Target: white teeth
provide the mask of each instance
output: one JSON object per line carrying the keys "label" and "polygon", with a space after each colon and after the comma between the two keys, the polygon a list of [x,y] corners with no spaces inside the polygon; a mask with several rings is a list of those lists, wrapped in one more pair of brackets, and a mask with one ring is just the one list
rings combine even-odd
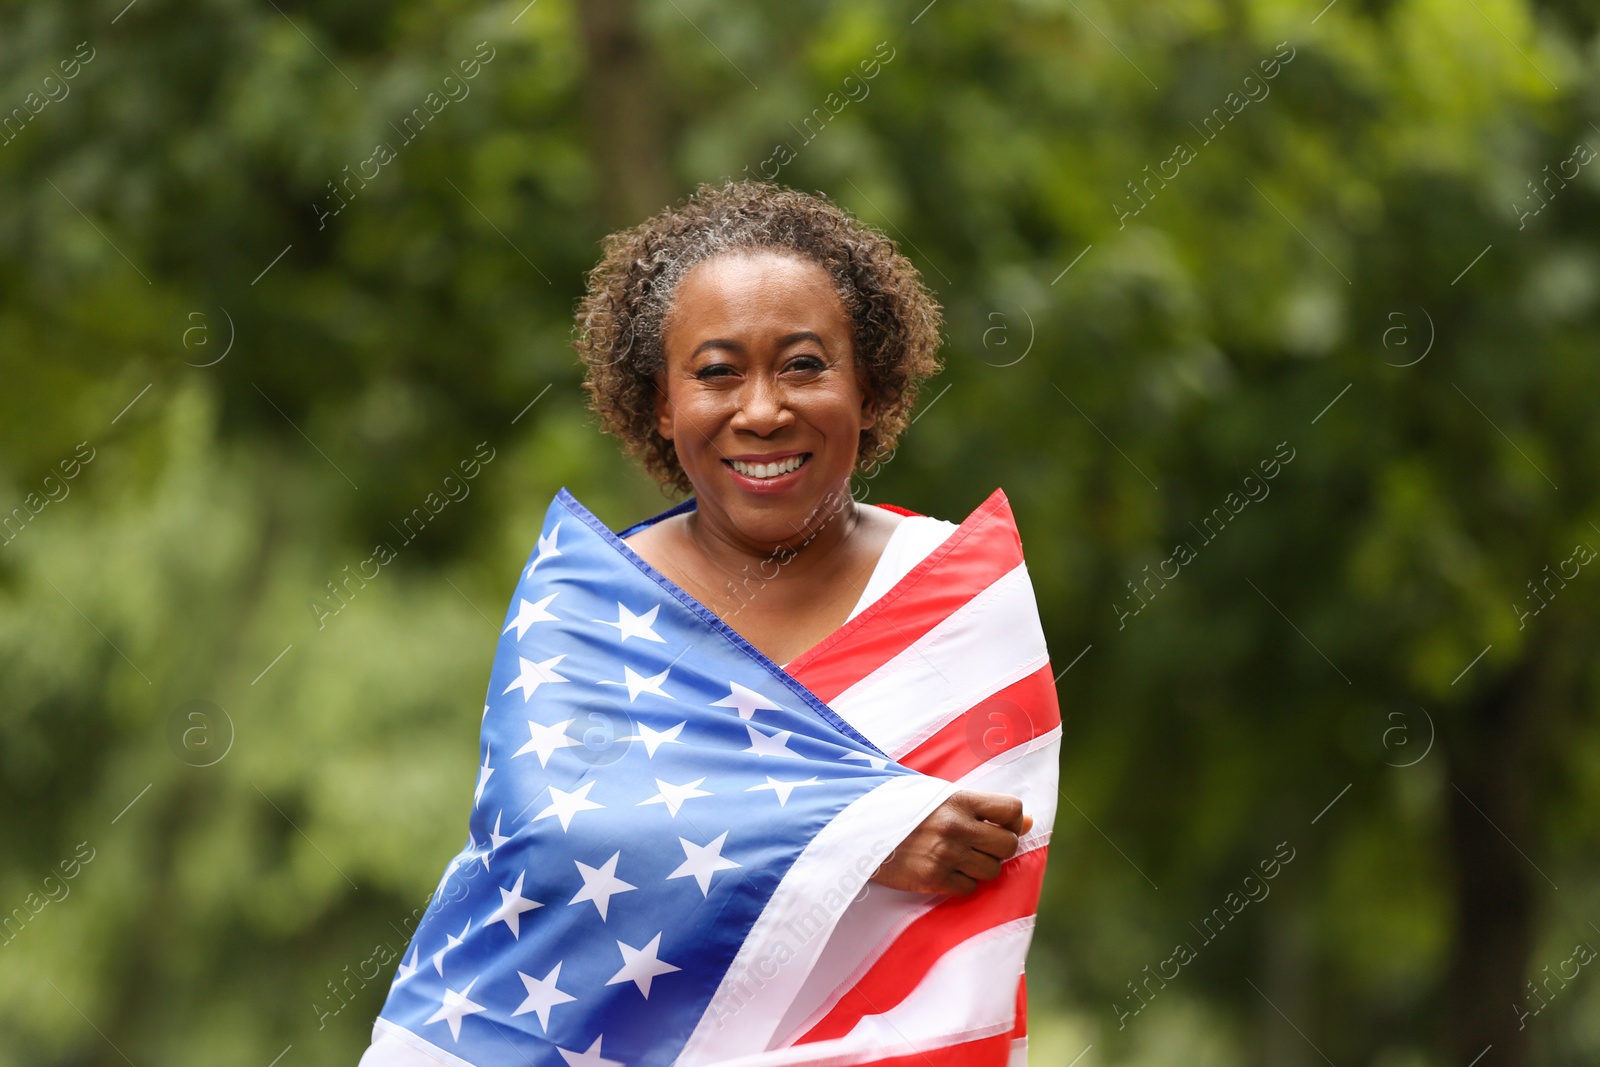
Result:
{"label": "white teeth", "polygon": [[770,478],[791,472],[799,468],[808,459],[808,453],[788,457],[780,461],[768,463],[749,463],[737,460],[729,460],[730,465],[738,472],[749,477],[762,478]]}

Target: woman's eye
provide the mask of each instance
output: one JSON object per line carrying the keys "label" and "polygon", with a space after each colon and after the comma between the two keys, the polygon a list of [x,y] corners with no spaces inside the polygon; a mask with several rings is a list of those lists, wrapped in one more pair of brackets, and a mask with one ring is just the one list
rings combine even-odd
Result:
{"label": "woman's eye", "polygon": [[695,377],[699,379],[706,379],[718,377],[725,377],[729,374],[733,374],[733,369],[727,365],[723,364],[714,364],[700,369],[695,373]]}
{"label": "woman's eye", "polygon": [[820,357],[811,355],[797,357],[789,363],[789,369],[801,371],[811,371],[825,368],[826,364]]}

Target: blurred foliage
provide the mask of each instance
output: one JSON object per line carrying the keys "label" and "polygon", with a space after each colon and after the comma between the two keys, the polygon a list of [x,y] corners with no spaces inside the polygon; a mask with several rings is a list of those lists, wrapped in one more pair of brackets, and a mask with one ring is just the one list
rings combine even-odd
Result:
{"label": "blurred foliage", "polygon": [[[1580,1064],[1600,1059],[1600,978],[1548,979],[1578,941],[1600,946],[1600,733],[1594,567],[1551,582],[1580,543],[1599,547],[1600,163],[1576,161],[1600,143],[1600,18],[1587,3],[1209,0],[1193,4],[809,2],[752,8],[693,0],[275,4],[76,1],[1,6],[0,508],[20,507],[0,552],[0,907],[24,917],[0,936],[0,1064],[247,1064],[354,1063],[392,972],[332,991],[404,932],[461,840],[483,685],[505,597],[551,495],[564,484],[617,529],[667,505],[586,418],[568,342],[571,309],[602,237],[708,180],[758,173],[787,144],[779,182],[825,193],[898,239],[947,307],[946,368],[893,462],[862,489],[868,497],[959,520],[998,484],[1016,508],[1060,678],[1066,732],[1061,815],[1030,973],[1037,1062],[1134,1063],[1463,1065]],[[493,461],[334,617],[311,609],[483,442]],[[1212,944],[1197,929],[1283,841],[1296,855]],[[383,142],[395,152],[334,216],[329,195]],[[1180,941],[1198,949],[1175,980],[1147,981]],[[856,94],[818,129],[804,122],[840,92]],[[409,141],[398,125],[422,106],[428,122]],[[1178,576],[1149,581],[1186,541]],[[880,41],[894,57],[862,79]],[[460,63],[493,52],[468,81]]]}

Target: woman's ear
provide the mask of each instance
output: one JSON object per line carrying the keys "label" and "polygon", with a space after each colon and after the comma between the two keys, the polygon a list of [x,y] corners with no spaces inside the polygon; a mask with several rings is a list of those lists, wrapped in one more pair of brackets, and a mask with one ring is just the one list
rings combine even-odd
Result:
{"label": "woman's ear", "polygon": [[658,372],[653,377],[655,387],[654,410],[659,435],[666,440],[673,440],[674,434],[672,409],[668,401],[664,380],[664,375]]}
{"label": "woman's ear", "polygon": [[861,429],[865,430],[876,424],[878,414],[876,393],[863,371],[858,368],[857,373],[858,383],[862,398],[861,407]]}

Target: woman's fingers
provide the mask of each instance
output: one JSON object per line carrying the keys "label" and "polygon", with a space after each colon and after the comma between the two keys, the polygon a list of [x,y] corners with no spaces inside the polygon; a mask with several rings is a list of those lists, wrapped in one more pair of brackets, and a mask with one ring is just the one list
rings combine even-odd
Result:
{"label": "woman's fingers", "polygon": [[1022,802],[1019,798],[1008,794],[961,791],[951,799],[961,801],[961,806],[976,818],[1005,828],[1018,835],[1024,832],[1024,815]]}
{"label": "woman's fingers", "polygon": [[979,851],[971,851],[963,860],[959,866],[958,871],[978,882],[990,881],[998,877],[1002,866],[1002,861],[992,855]]}
{"label": "woman's fingers", "polygon": [[976,852],[1000,861],[1008,859],[1015,854],[1020,837],[1009,829],[986,822],[974,822],[969,827],[970,847]]}

